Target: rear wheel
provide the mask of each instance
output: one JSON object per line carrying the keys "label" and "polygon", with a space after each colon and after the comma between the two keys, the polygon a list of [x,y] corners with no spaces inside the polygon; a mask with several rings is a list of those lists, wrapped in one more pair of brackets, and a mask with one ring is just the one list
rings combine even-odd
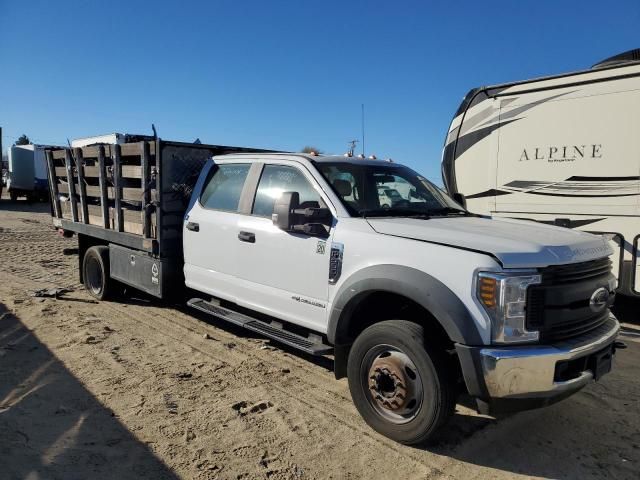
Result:
{"label": "rear wheel", "polygon": [[419,444],[430,440],[441,426],[449,419],[455,408],[455,389],[452,375],[445,354],[424,342],[424,328],[412,322],[401,320],[392,320],[378,323],[365,329],[358,337],[351,348],[348,361],[348,375],[349,385],[354,404],[365,421],[378,432],[396,441],[407,444]]}
{"label": "rear wheel", "polygon": [[103,300],[108,298],[112,289],[111,280],[109,274],[109,259],[108,254],[109,250],[107,246],[93,246],[86,251],[83,261],[83,276],[84,284],[89,294],[98,299]]}
{"label": "rear wheel", "polygon": [[13,202],[17,201],[18,197],[18,195],[16,191],[12,190],[9,191],[10,199]]}

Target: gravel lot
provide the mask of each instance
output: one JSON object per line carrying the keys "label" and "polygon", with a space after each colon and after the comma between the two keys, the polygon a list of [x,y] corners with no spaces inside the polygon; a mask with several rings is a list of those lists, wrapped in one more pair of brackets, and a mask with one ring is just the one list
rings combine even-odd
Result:
{"label": "gravel lot", "polygon": [[[307,358],[222,323],[192,315],[187,310],[131,297],[118,302],[94,302],[78,283],[75,239],[60,239],[52,229],[47,206],[12,202],[0,200],[0,477],[4,479],[167,478],[273,479],[372,478],[396,479],[485,478],[640,478],[640,328],[626,324],[623,339],[630,347],[618,353],[612,373],[571,398],[549,408],[494,419],[477,415],[469,406],[458,405],[455,418],[439,445],[424,450],[398,445],[375,433],[361,420],[351,402],[346,381],[333,379],[331,360]],[[31,298],[30,292],[45,287],[68,287],[72,291],[56,299]],[[623,321],[640,321],[640,304],[625,301],[619,313]]]}

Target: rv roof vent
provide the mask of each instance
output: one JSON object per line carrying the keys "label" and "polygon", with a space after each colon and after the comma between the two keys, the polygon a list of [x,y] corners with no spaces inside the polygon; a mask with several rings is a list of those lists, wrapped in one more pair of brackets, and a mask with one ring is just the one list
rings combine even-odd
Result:
{"label": "rv roof vent", "polygon": [[640,49],[633,49],[611,57],[607,58],[600,62],[592,66],[593,69],[612,66],[617,65],[621,65],[627,63],[640,61]]}

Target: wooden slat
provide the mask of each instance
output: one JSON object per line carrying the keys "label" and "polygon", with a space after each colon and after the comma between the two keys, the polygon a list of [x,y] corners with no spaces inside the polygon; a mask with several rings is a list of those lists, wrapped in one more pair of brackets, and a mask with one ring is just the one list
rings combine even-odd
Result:
{"label": "wooden slat", "polygon": [[[69,188],[68,192],[70,198],[72,219],[74,222],[78,222],[77,199],[74,181],[68,183]],[[67,179],[73,179],[73,172],[71,152],[69,149],[65,149],[65,162],[67,173]]]}
{"label": "wooden slat", "polygon": [[111,151],[111,145],[93,145],[91,146],[87,146],[82,148],[84,158],[96,158],[99,156],[100,148],[104,149],[105,156],[110,157],[112,152]]}
{"label": "wooden slat", "polygon": [[[122,174],[123,178],[131,178],[138,179],[142,177],[141,167],[132,165],[122,165]],[[84,176],[88,178],[95,178],[99,177],[99,166],[85,166],[84,171]],[[63,167],[56,167],[56,175],[66,177],[66,169]]]}
{"label": "wooden slat", "polygon": [[149,151],[151,155],[155,154],[155,141],[150,144],[147,142],[137,142],[135,143],[120,144],[121,152],[121,156],[140,156],[142,149],[142,144],[145,143],[149,144]]}
{"label": "wooden slat", "polygon": [[121,202],[123,193],[122,181],[121,146],[116,144],[112,150],[113,170],[113,176],[115,189],[114,202],[115,214],[114,218],[115,222],[115,229],[120,232],[124,232],[124,220],[122,212]]}
{"label": "wooden slat", "polygon": [[141,156],[141,142],[137,143],[120,144],[120,148],[121,152],[121,156]]}
{"label": "wooden slat", "polygon": [[[122,209],[123,213],[123,217],[126,222],[132,223],[136,223],[142,225],[142,215],[140,210],[136,209],[128,209],[123,207]],[[102,212],[101,210],[101,206],[97,205],[88,205],[89,217],[95,216],[96,217],[101,217]],[[110,224],[112,221],[113,215],[110,215],[109,218]],[[110,208],[110,213],[113,213],[113,208]],[[99,224],[102,225],[102,223]]]}
{"label": "wooden slat", "polygon": [[75,159],[77,167],[78,177],[79,190],[80,194],[80,202],[82,215],[82,219],[83,223],[88,224],[89,222],[87,204],[86,185],[84,177],[84,161],[82,151],[79,147],[74,150],[75,155]]}
{"label": "wooden slat", "polygon": [[[94,145],[82,147],[83,157],[86,158],[97,158],[99,153],[99,148],[102,147],[105,149],[105,156],[109,157],[113,155],[113,150],[114,145]],[[120,145],[121,151],[121,156],[139,156],[141,153],[141,142],[134,143],[122,144]],[[64,149],[53,151],[53,159],[64,159]],[[155,142],[149,142],[150,155],[155,155]]]}
{"label": "wooden slat", "polygon": [[141,179],[141,183],[143,191],[142,216],[143,220],[143,233],[146,239],[151,237],[151,215],[150,178],[150,150],[148,142],[142,142],[141,169],[142,176]]}
{"label": "wooden slat", "polygon": [[103,228],[109,228],[108,194],[105,165],[105,148],[101,145],[98,149],[98,169],[99,185],[98,189],[100,200],[102,222]]}
{"label": "wooden slat", "polygon": [[59,196],[58,186],[58,182],[56,176],[56,170],[54,167],[53,156],[51,151],[47,149],[46,153],[46,157],[48,170],[48,176],[50,189],[50,193],[52,198],[52,203],[54,207],[54,213],[57,218],[62,218],[62,214]]}
{"label": "wooden slat", "polygon": [[[122,192],[121,196],[121,200],[133,201],[138,202],[142,202],[142,190],[139,188],[121,188]],[[86,195],[89,197],[101,198],[101,186],[86,186]],[[107,190],[107,199],[115,200],[116,190],[114,187],[106,186]],[[61,193],[69,193],[68,183],[61,183],[58,188]],[[155,189],[150,192],[153,196],[155,193]],[[77,187],[76,183],[73,187]]]}

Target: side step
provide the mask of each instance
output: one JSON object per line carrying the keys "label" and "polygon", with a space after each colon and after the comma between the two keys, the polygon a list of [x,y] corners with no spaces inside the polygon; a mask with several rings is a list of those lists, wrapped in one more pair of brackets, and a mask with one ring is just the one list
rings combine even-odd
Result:
{"label": "side step", "polygon": [[255,332],[289,346],[312,355],[324,355],[333,353],[333,348],[328,345],[314,341],[310,339],[294,333],[287,331],[280,327],[218,305],[216,305],[199,298],[193,298],[186,303],[191,307],[220,319]]}

